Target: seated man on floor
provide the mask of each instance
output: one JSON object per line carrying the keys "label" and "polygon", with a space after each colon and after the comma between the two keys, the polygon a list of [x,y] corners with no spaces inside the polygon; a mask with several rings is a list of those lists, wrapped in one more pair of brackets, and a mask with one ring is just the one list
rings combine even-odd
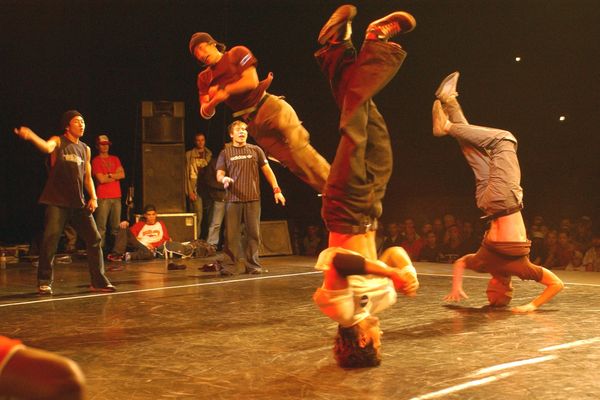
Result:
{"label": "seated man on floor", "polygon": [[392,151],[387,127],[372,98],[395,76],[407,54],[401,46],[387,40],[398,34],[411,31],[416,25],[415,19],[407,12],[396,12],[373,22],[367,28],[366,37],[361,49],[357,51],[350,40],[351,22],[357,11],[353,5],[343,5],[336,10],[321,30],[318,40],[324,47],[315,54],[321,69],[330,82],[334,97],[341,112],[339,128],[341,135],[335,158],[328,177],[323,196],[322,215],[329,233],[329,248],[320,253],[316,267],[324,273],[323,285],[314,293],[313,299],[323,313],[339,324],[334,347],[334,356],[339,366],[346,368],[355,368],[377,366],[381,363],[379,319],[374,314],[396,303],[396,290],[408,296],[414,296],[419,286],[415,270],[406,252],[401,247],[390,247],[378,261],[375,240],[377,221],[382,215],[382,202],[392,169]]}
{"label": "seated man on floor", "polygon": [[531,263],[529,257],[531,242],[527,238],[525,226],[521,211],[523,207],[523,191],[520,185],[521,172],[517,156],[517,140],[513,134],[504,130],[468,124],[458,101],[456,88],[459,72],[454,72],[444,79],[436,92],[437,99],[434,103],[432,112],[433,122],[433,135],[438,136],[450,135],[458,141],[464,156],[474,173],[476,184],[476,205],[486,214],[482,219],[490,222],[490,226],[479,249],[476,253],[463,256],[454,262],[454,273],[452,291],[445,297],[446,301],[456,302],[468,297],[461,286],[464,268],[492,275],[487,288],[487,294],[490,306],[497,307],[507,306],[513,298],[513,288],[511,282],[512,275],[525,280],[533,280],[546,286],[542,293],[529,303],[512,308],[511,311],[521,313],[532,312],[547,302],[563,289],[563,283],[554,273],[543,267]]}
{"label": "seated man on floor", "polygon": [[[129,222],[123,220],[120,224],[120,229],[116,237],[113,250],[107,257],[111,261],[149,260],[155,258],[158,252],[163,253],[161,248],[166,243],[171,241],[165,223],[157,218],[156,206],[149,204],[144,207],[143,218],[129,228]],[[174,247],[179,247],[181,244],[173,242]],[[172,248],[168,250],[174,251]]]}

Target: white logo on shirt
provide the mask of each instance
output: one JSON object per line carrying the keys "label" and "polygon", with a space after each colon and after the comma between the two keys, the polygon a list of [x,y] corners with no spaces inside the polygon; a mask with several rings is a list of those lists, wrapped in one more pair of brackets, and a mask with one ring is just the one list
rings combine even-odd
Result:
{"label": "white logo on shirt", "polygon": [[239,160],[250,159],[254,157],[251,155],[237,155],[239,156],[234,156],[229,160],[234,161]]}
{"label": "white logo on shirt", "polygon": [[64,161],[77,163],[79,165],[83,164],[83,160],[76,154],[64,154]]}

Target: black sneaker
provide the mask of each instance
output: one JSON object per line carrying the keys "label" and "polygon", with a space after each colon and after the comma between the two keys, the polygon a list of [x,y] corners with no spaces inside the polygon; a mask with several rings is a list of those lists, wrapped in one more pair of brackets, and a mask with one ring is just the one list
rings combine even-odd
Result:
{"label": "black sneaker", "polygon": [[329,43],[340,43],[344,41],[349,40],[352,32],[351,25],[352,19],[357,15],[357,8],[351,5],[343,5],[338,8],[335,11],[330,17],[321,30],[318,37],[318,42],[322,45]]}
{"label": "black sneaker", "polygon": [[409,13],[400,11],[392,13],[382,18],[372,22],[369,25],[366,32],[366,40],[374,40],[387,41],[391,38],[401,33],[407,33],[413,30],[416,26],[416,19]]}
{"label": "black sneaker", "polygon": [[168,270],[184,270],[188,267],[187,266],[183,264],[169,263],[167,267]]}

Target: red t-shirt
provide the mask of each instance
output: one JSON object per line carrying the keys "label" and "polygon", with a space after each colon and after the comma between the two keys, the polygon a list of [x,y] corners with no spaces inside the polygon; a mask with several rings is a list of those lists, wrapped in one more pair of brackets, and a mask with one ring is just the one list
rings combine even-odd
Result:
{"label": "red t-shirt", "polygon": [[[107,174],[109,173],[114,174],[119,167],[121,167],[121,163],[118,157],[111,155],[106,157],[97,156],[93,158],[91,163],[92,167],[92,175],[94,176],[98,173]],[[121,198],[121,190],[120,183],[117,179],[117,181],[106,183],[97,183],[96,188],[96,194],[99,199],[108,199]]]}
{"label": "red t-shirt", "polygon": [[[237,46],[224,53],[219,62],[212,66],[208,67],[198,74],[197,83],[200,97],[207,95],[210,87],[216,85],[224,86],[240,79],[243,71],[251,67],[256,67],[257,60],[248,48],[241,46]],[[230,107],[233,112],[248,108],[256,105],[270,85],[273,76],[270,73],[268,78],[260,82],[256,88],[239,94],[232,95],[224,102]]]}
{"label": "red t-shirt", "polygon": [[151,225],[147,224],[145,221],[140,221],[133,225],[130,229],[131,231],[137,239],[139,241],[146,246],[150,245],[154,248],[161,246],[165,242],[170,240],[167,229],[162,221],[158,220],[155,224]]}

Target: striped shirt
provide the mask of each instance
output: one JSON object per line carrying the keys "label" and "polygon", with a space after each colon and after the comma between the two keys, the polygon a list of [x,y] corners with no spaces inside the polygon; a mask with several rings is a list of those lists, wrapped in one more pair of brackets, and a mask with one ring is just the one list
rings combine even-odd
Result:
{"label": "striped shirt", "polygon": [[241,202],[256,201],[260,200],[259,167],[269,163],[262,149],[256,145],[248,144],[241,147],[236,147],[231,143],[227,143],[219,155],[215,169],[225,171],[226,176],[232,178],[234,182],[229,185],[226,196],[226,201],[231,202]]}

